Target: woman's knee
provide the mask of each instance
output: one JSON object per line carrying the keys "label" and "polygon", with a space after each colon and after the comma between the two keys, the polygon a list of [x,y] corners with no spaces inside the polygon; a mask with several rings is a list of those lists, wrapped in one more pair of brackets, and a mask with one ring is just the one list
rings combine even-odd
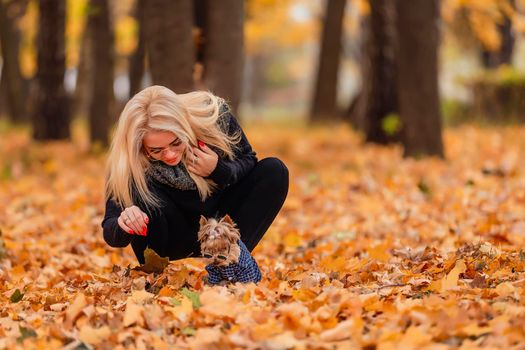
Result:
{"label": "woman's knee", "polygon": [[274,189],[280,189],[286,194],[288,190],[289,182],[289,173],[288,169],[284,163],[280,159],[273,157],[268,157],[270,158],[265,158],[259,161],[257,166],[260,170],[262,175],[262,179],[270,186]]}

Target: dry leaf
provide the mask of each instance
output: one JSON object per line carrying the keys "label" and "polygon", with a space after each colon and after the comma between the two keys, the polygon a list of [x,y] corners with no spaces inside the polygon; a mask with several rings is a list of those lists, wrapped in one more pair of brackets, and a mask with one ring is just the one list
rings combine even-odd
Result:
{"label": "dry leaf", "polygon": [[169,258],[165,257],[160,257],[154,250],[150,248],[146,248],[144,252],[145,264],[134,268],[135,270],[142,271],[148,273],[162,273],[166,267],[169,263]]}
{"label": "dry leaf", "polygon": [[144,320],[143,315],[144,311],[144,307],[140,305],[135,304],[133,301],[128,300],[125,311],[123,321],[124,328],[130,326],[134,324],[141,326],[144,324]]}
{"label": "dry leaf", "polygon": [[80,330],[79,339],[88,344],[95,345],[105,341],[111,334],[111,331],[108,326],[104,326],[99,328],[93,328],[89,326],[83,326]]}

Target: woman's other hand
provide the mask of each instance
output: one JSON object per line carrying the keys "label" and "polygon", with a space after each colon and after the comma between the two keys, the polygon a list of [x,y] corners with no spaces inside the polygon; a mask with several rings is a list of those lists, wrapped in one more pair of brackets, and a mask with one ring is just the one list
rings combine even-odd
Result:
{"label": "woman's other hand", "polygon": [[205,144],[201,141],[198,142],[199,147],[192,147],[193,155],[190,155],[187,163],[187,169],[193,173],[202,177],[206,177],[210,175],[217,166],[218,159],[218,155],[211,149]]}
{"label": "woman's other hand", "polygon": [[143,212],[136,206],[132,206],[123,210],[117,221],[120,227],[127,232],[131,234],[135,234],[145,236],[147,235],[147,224],[149,223],[149,219],[147,215]]}

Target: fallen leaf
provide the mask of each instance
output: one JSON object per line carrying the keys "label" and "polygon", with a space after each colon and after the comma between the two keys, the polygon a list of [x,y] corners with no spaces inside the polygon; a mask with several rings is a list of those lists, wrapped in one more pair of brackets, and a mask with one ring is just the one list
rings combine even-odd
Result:
{"label": "fallen leaf", "polygon": [[81,328],[79,334],[79,339],[85,343],[93,345],[97,345],[103,342],[111,335],[111,331],[108,326],[103,326],[99,328],[95,328],[86,325]]}
{"label": "fallen leaf", "polygon": [[446,276],[439,280],[434,282],[430,285],[430,289],[437,288],[438,291],[443,292],[457,287],[460,274],[466,271],[466,266],[465,261],[461,259],[457,260],[454,267]]}
{"label": "fallen leaf", "polygon": [[201,305],[201,303],[200,298],[198,293],[188,290],[190,289],[184,288],[180,291],[180,292],[190,300],[191,300],[193,308],[196,309],[198,309]]}
{"label": "fallen leaf", "polygon": [[153,299],[155,295],[144,290],[135,290],[130,297],[130,299],[134,302],[138,304],[142,304]]}
{"label": "fallen leaf", "polygon": [[126,308],[124,313],[123,324],[124,327],[128,327],[134,324],[141,326],[144,324],[143,311],[144,313],[144,307],[140,305],[138,305],[131,301],[128,301],[127,305],[126,303]]}
{"label": "fallen leaf", "polygon": [[70,325],[72,325],[80,314],[81,313],[83,308],[86,307],[88,303],[86,298],[84,294],[82,293],[78,293],[75,298],[72,304],[67,308],[66,313],[66,321]]}
{"label": "fallen leaf", "polygon": [[14,303],[21,301],[24,295],[24,293],[20,293],[22,292],[18,289],[16,289],[12,294],[10,298],[10,301]]}
{"label": "fallen leaf", "polygon": [[134,270],[142,271],[148,273],[162,273],[166,267],[169,263],[169,257],[160,257],[154,250],[150,248],[146,248],[144,252],[145,264],[134,268]]}

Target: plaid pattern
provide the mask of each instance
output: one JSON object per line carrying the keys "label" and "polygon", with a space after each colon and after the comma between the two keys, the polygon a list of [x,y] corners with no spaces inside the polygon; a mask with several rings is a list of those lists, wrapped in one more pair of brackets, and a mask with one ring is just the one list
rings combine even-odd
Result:
{"label": "plaid pattern", "polygon": [[239,262],[231,264],[227,266],[218,266],[211,264],[207,265],[206,269],[208,273],[208,282],[211,284],[219,284],[223,279],[232,283],[239,282],[253,282],[257,283],[261,280],[262,276],[261,272],[255,260],[251,255],[244,243],[240,239],[238,243],[240,247],[240,253]]}

